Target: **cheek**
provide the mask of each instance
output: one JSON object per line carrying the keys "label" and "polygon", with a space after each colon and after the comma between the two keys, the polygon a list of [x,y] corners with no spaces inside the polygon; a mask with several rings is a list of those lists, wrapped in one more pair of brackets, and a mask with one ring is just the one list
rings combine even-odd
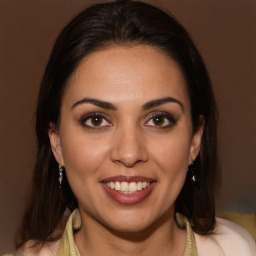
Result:
{"label": "cheek", "polygon": [[62,149],[63,157],[65,165],[66,170],[69,180],[76,180],[80,183],[86,182],[86,177],[98,172],[97,171],[104,162],[108,153],[109,147],[107,143],[104,143],[104,139],[99,141],[100,140],[94,140],[90,139],[82,132],[77,132],[75,133],[71,132],[63,132]]}
{"label": "cheek", "polygon": [[154,162],[159,166],[162,171],[163,178],[164,180],[167,176],[171,183],[171,181],[175,179],[183,179],[186,174],[189,161],[190,149],[190,133],[186,132],[177,132],[170,135],[151,146],[151,156]]}
{"label": "cheek", "polygon": [[67,135],[62,137],[65,138],[62,143],[63,155],[65,166],[67,178],[73,192],[78,200],[79,203],[83,202],[87,202],[86,206],[87,205],[91,205],[99,203],[97,198],[101,197],[93,197],[92,195],[98,192],[99,188],[100,172],[101,166],[105,164],[106,158],[108,154],[108,146],[102,141],[89,139],[83,134],[75,133],[77,134],[69,133],[74,135],[72,136]]}

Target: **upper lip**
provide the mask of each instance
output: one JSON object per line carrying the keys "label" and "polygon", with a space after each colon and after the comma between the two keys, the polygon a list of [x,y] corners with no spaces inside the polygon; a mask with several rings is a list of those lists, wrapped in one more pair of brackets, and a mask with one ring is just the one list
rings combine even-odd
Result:
{"label": "upper lip", "polygon": [[105,178],[100,181],[104,183],[113,182],[117,182],[115,181],[124,182],[129,182],[127,183],[134,182],[146,182],[150,183],[155,181],[157,180],[148,177],[138,176],[131,176],[117,175],[119,176],[114,176]]}

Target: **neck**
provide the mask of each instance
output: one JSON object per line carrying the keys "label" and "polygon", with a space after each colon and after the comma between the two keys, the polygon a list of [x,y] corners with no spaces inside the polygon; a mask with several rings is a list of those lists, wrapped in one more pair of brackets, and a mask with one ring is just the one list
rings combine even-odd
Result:
{"label": "neck", "polygon": [[174,219],[174,213],[167,212],[164,216],[149,227],[143,230],[136,232],[121,232],[111,229],[94,219],[89,220],[88,217],[81,214],[82,218],[82,226],[75,236],[75,240],[81,256],[95,256],[93,255],[101,256],[105,255],[122,256],[139,255],[144,256],[153,255],[182,255],[185,249],[186,239],[186,232],[178,227]]}

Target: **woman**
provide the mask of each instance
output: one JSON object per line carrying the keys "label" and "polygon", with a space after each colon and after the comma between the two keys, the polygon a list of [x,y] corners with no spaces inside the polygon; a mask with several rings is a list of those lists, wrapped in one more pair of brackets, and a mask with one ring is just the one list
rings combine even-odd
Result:
{"label": "woman", "polygon": [[30,201],[25,212],[23,224],[17,238],[17,249],[21,255],[253,255],[256,251],[254,241],[245,230],[227,221],[215,219],[214,193],[218,187],[219,174],[216,141],[217,109],[208,74],[200,55],[183,27],[172,17],[155,7],[139,2],[125,0],[92,6],[73,19],[64,29],[57,40],[48,63],[41,86],[37,109],[36,127],[38,143],[38,152]]}

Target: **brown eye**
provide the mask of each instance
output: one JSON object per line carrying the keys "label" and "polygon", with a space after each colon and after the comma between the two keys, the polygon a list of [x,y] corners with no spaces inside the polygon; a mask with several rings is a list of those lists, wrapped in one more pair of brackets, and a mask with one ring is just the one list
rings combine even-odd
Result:
{"label": "brown eye", "polygon": [[82,117],[80,121],[81,125],[87,128],[98,128],[110,126],[112,125],[107,119],[106,117],[99,113],[91,113],[83,117]]}
{"label": "brown eye", "polygon": [[165,118],[160,116],[155,116],[157,117],[153,117],[152,120],[153,124],[157,126],[162,126],[164,124],[165,120]]}
{"label": "brown eye", "polygon": [[171,127],[176,124],[177,120],[174,118],[172,114],[165,112],[158,112],[160,113],[155,113],[151,115],[151,118],[144,124],[149,127],[162,128],[166,128]]}
{"label": "brown eye", "polygon": [[103,122],[103,118],[101,117],[95,117],[91,118],[91,124],[94,126],[100,126]]}

